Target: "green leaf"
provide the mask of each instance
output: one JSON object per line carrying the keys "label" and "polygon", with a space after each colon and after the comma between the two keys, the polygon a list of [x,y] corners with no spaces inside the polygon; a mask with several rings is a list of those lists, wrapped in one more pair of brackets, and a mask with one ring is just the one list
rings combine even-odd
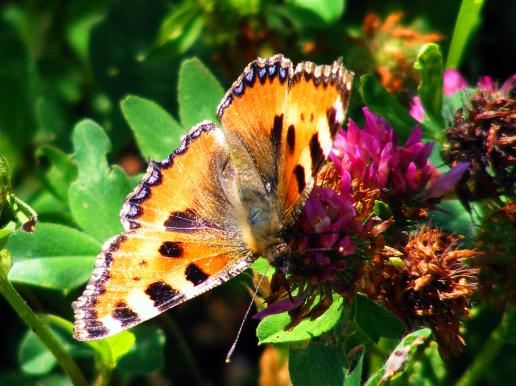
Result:
{"label": "green leaf", "polygon": [[300,24],[302,26],[321,27],[330,25],[336,23],[343,14],[346,3],[344,0],[288,0],[286,3],[290,16],[295,18]]}
{"label": "green leaf", "polygon": [[433,125],[427,125],[428,128],[435,128],[435,132],[432,134],[433,138],[439,139],[443,137],[444,133],[444,122],[442,114],[443,100],[443,62],[441,53],[438,45],[432,43],[426,45],[421,48],[417,57],[414,67],[420,74],[421,80],[418,86],[418,94],[425,110],[425,114],[431,121]]}
{"label": "green leaf", "polygon": [[142,155],[145,159],[162,160],[169,156],[180,144],[180,137],[183,130],[170,114],[157,104],[141,97],[129,95],[121,103],[121,108],[125,118],[133,131],[139,148]]}
{"label": "green leaf", "polygon": [[119,362],[118,368],[124,372],[132,375],[145,374],[162,370],[165,362],[164,351],[164,347],[166,339],[163,331],[148,325],[140,325],[130,331],[135,334],[136,341],[130,352],[122,358]]}
{"label": "green leaf", "polygon": [[21,367],[23,373],[31,375],[43,375],[48,373],[56,366],[57,361],[54,355],[50,352],[33,331],[28,330],[24,337],[23,337],[19,348],[18,357]]}
{"label": "green leaf", "polygon": [[99,242],[86,234],[75,229],[56,224],[39,223],[35,232],[31,233],[20,231],[16,232],[9,238],[6,247],[12,254],[13,265],[9,273],[9,280],[16,282],[47,288],[51,288],[66,291],[79,286],[87,281],[91,273],[96,256],[102,246]]}
{"label": "green leaf", "polygon": [[389,219],[393,214],[388,204],[379,200],[375,200],[373,212],[383,220]]}
{"label": "green leaf", "polygon": [[[98,357],[102,364],[112,369],[116,367],[121,359],[132,350],[133,350],[136,339],[135,335],[130,331],[127,330],[108,338],[95,341],[84,342],[81,346],[86,345],[93,349],[98,355]],[[54,315],[46,315],[44,318],[46,322],[66,332],[68,337],[72,335],[73,325],[72,323],[64,319]]]}
{"label": "green leaf", "polygon": [[201,28],[204,23],[201,13],[200,3],[194,2],[185,2],[178,6],[174,7],[168,16],[161,23],[155,44],[158,47],[168,44],[175,44],[177,53],[181,54],[191,47],[191,46],[200,35],[202,29],[195,26],[201,21]]}
{"label": "green leaf", "polygon": [[397,101],[395,97],[388,93],[372,75],[363,75],[360,79],[360,92],[363,100],[372,112],[385,118],[392,126],[395,130],[401,143],[404,143],[412,130],[417,123],[410,115],[408,111]]}
{"label": "green leaf", "polygon": [[[318,318],[314,320],[303,320],[295,327],[288,331],[284,330],[290,321],[290,317],[287,312],[268,316],[259,323],[257,330],[257,336],[260,344],[273,343],[298,342],[311,339],[331,330],[337,323],[340,319],[342,315],[343,298],[339,295],[334,296],[332,305]],[[317,304],[317,301],[313,303]]]}
{"label": "green leaf", "polygon": [[330,347],[320,343],[311,343],[307,348],[295,349],[291,348],[289,351],[289,372],[293,385],[298,386],[339,386],[343,385],[345,373],[346,357],[341,347]]}
{"label": "green leaf", "polygon": [[129,353],[133,347],[136,340],[135,335],[127,330],[105,339],[89,342],[86,343],[98,353],[102,363],[109,368],[113,369],[117,366],[120,359]]}
{"label": "green leaf", "polygon": [[459,68],[462,60],[467,43],[480,24],[480,14],[485,0],[462,0],[455,25],[448,54],[446,65],[446,68]]}
{"label": "green leaf", "polygon": [[38,148],[35,154],[39,161],[44,160],[50,163],[49,169],[40,175],[45,185],[58,199],[68,203],[68,191],[71,184],[77,177],[78,172],[76,166],[72,161],[70,157],[59,149],[53,146],[48,145]]}
{"label": "green leaf", "polygon": [[363,365],[364,354],[365,354],[364,350],[362,350],[359,357],[357,364],[351,372],[348,371],[345,378],[344,385],[345,386],[360,386],[361,384],[362,373]]}
{"label": "green leaf", "polygon": [[351,318],[370,339],[374,342],[378,342],[379,338],[382,337],[396,339],[400,338],[403,335],[405,328],[404,324],[393,314],[375,302],[363,295],[357,294],[354,299],[351,312]]}
{"label": "green leaf", "polygon": [[119,213],[127,195],[130,190],[130,184],[128,178],[120,168],[116,167],[110,168],[106,160],[106,155],[110,149],[110,142],[102,128],[92,121],[84,120],[75,127],[72,137],[75,149],[74,158],[77,164],[79,172],[78,178],[70,187],[69,194],[70,208],[73,216],[82,229],[97,239],[102,242],[111,236],[121,232],[122,228],[119,217]]}
{"label": "green leaf", "polygon": [[255,260],[251,266],[251,269],[261,275],[263,275],[266,273],[269,278],[274,274],[275,270],[273,266],[271,266],[271,265],[267,259],[262,257],[259,257],[259,258]]}
{"label": "green leaf", "polygon": [[178,90],[179,114],[180,120],[183,127],[188,128],[192,127],[204,120],[217,121],[216,112],[216,108],[224,94],[224,90],[218,81],[210,72],[198,58],[192,58],[182,62],[179,73]]}
{"label": "green leaf", "polygon": [[10,281],[42,287],[66,291],[79,286],[87,281],[91,273],[95,257],[100,249],[101,245],[97,240],[78,230],[61,225],[44,223],[39,223],[35,232],[31,233],[20,231],[13,233],[5,246],[12,253],[13,265],[8,275]]}
{"label": "green leaf", "polygon": [[424,343],[431,335],[431,330],[427,328],[423,328],[405,336],[393,351],[385,363],[384,366],[372,375],[365,384],[365,386],[375,386],[383,384],[395,375],[404,371],[406,367],[413,359],[418,347]]}
{"label": "green leaf", "polygon": [[[29,329],[22,340],[18,353],[18,360],[24,373],[32,375],[43,375],[49,373],[55,366],[57,362],[55,357],[41,341],[37,335]],[[48,324],[54,336],[65,349],[69,353],[74,356],[91,356],[90,350],[84,345],[79,342],[72,339],[72,323],[64,319],[54,315],[42,315],[43,321]]]}

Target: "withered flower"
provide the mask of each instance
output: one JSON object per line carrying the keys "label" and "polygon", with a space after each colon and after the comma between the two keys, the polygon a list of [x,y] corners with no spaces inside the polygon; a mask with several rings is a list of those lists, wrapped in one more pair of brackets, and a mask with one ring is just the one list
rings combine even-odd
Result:
{"label": "withered flower", "polygon": [[516,179],[516,101],[515,97],[516,81],[516,75],[512,75],[499,89],[489,77],[485,77],[479,82],[478,87],[464,106],[456,112],[453,124],[446,134],[448,142],[442,154],[445,161],[451,166],[464,161],[471,163],[470,167],[457,187],[457,193],[468,208],[470,202],[485,199],[494,199],[503,194],[513,198]]}
{"label": "withered flower", "polygon": [[393,312],[411,328],[422,326],[430,327],[433,331],[443,356],[455,355],[459,353],[464,343],[459,331],[460,318],[468,315],[468,299],[476,287],[477,269],[468,265],[466,260],[478,256],[479,251],[467,249],[459,249],[458,237],[442,231],[424,226],[419,230],[411,234],[407,243],[400,250],[386,248],[372,259],[368,274],[364,278],[364,290],[369,296],[383,304]]}

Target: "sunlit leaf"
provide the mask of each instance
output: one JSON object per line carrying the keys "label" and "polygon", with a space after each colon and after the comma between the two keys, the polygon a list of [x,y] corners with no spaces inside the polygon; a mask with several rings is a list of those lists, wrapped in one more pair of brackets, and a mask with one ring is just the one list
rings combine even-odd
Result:
{"label": "sunlit leaf", "polygon": [[126,174],[118,167],[108,167],[106,156],[110,149],[110,142],[102,128],[92,121],[84,120],[75,127],[72,137],[75,149],[74,158],[77,164],[79,173],[78,178],[70,187],[69,194],[70,209],[76,221],[83,230],[102,242],[108,238],[122,231],[119,215],[122,205],[130,189],[130,184]]}
{"label": "sunlit leaf", "polygon": [[121,103],[121,108],[125,118],[133,131],[139,148],[144,159],[163,160],[175,150],[180,145],[180,137],[183,130],[171,115],[157,104],[149,100],[136,96],[127,96]]}
{"label": "sunlit leaf", "polygon": [[484,0],[462,0],[455,25],[447,58],[446,68],[458,68],[460,65],[468,42],[473,34],[479,26],[481,19],[480,13],[484,4]]}
{"label": "sunlit leaf", "polygon": [[179,115],[182,126],[186,128],[190,128],[204,120],[217,121],[216,112],[217,107],[224,94],[224,90],[218,81],[198,58],[192,58],[184,61],[181,65],[179,74],[178,89]]}
{"label": "sunlit leaf", "polygon": [[290,330],[286,331],[284,330],[290,321],[290,317],[286,312],[279,314],[267,316],[259,324],[257,330],[257,336],[259,340],[259,344],[270,343],[274,343],[297,342],[311,339],[331,330],[335,326],[342,316],[343,298],[339,296],[334,296],[332,305],[326,310],[322,316],[313,320],[303,320],[297,326]]}
{"label": "sunlit leaf", "polygon": [[417,57],[414,67],[419,73],[421,78],[418,88],[418,94],[425,111],[425,115],[433,124],[426,127],[435,128],[432,137],[437,139],[442,138],[444,131],[444,122],[442,114],[443,98],[443,65],[442,56],[438,45],[431,43],[422,47]]}
{"label": "sunlit leaf", "polygon": [[99,242],[90,236],[78,230],[57,224],[39,223],[35,232],[29,233],[22,231],[16,231],[9,239],[5,247],[12,253],[13,265],[9,273],[9,280],[16,282],[66,291],[77,287],[87,281],[91,273],[94,263],[94,259],[101,246]]}

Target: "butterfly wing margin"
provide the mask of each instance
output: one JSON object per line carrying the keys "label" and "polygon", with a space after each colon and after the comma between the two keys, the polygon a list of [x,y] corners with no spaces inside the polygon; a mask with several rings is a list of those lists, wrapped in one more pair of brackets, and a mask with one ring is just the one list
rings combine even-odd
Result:
{"label": "butterfly wing margin", "polygon": [[255,259],[251,253],[241,248],[232,232],[204,230],[186,233],[182,232],[158,232],[139,229],[115,237],[107,242],[97,260],[93,275],[82,296],[73,305],[75,316],[74,337],[79,340],[95,340],[113,335],[151,318],[224,282],[244,271]]}
{"label": "butterfly wing margin", "polygon": [[253,258],[241,239],[234,206],[236,197],[235,170],[229,160],[229,151],[222,131],[210,122],[203,122],[189,131],[184,137],[181,146],[163,162],[150,162],[146,175],[134,191],[128,197],[120,215],[126,231],[105,243],[103,250],[97,258],[93,274],[83,294],[73,305],[76,321],[74,335],[81,340],[97,339],[115,334],[211,288],[243,271]]}

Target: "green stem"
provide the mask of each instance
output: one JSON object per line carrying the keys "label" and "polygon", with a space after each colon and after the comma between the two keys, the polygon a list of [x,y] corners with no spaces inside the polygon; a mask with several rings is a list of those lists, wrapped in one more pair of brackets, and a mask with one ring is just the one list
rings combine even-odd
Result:
{"label": "green stem", "polygon": [[99,371],[97,378],[95,379],[94,386],[107,386],[110,384],[112,372],[110,368],[108,366],[102,365]]}
{"label": "green stem", "polygon": [[492,361],[497,357],[497,355],[504,346],[504,342],[498,338],[499,334],[503,329],[503,324],[504,318],[502,321],[491,333],[487,341],[481,351],[476,356],[473,362],[466,370],[456,384],[456,386],[471,386],[476,385],[483,375],[487,373],[491,366]]}
{"label": "green stem", "polygon": [[175,321],[171,317],[167,315],[163,315],[162,320],[164,325],[167,329],[173,336],[176,342],[179,351],[182,352],[182,356],[184,359],[188,367],[188,370],[192,377],[193,384],[197,386],[203,386],[207,384],[203,379],[198,365],[181,331]]}
{"label": "green stem", "polygon": [[34,332],[48,349],[55,357],[57,361],[75,386],[86,386],[88,385],[83,375],[75,362],[60,343],[55,337],[50,329],[34,311],[29,306],[7,278],[6,273],[0,270],[0,291],[5,298],[18,315]]}

